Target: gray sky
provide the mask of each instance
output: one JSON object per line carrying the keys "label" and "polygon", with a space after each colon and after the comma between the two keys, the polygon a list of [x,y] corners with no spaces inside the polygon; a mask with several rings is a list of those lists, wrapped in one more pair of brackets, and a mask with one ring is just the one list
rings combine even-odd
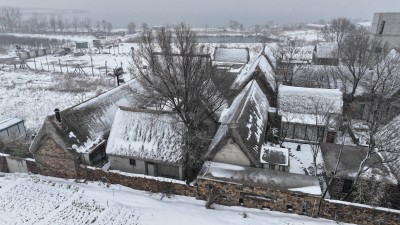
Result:
{"label": "gray sky", "polygon": [[0,0],[0,6],[13,6],[28,9],[48,9],[53,10],[58,9],[81,10],[86,12],[78,15],[84,17],[90,17],[94,19],[105,19],[113,22],[115,26],[125,26],[129,21],[133,21],[139,24],[143,22],[149,23],[150,25],[173,24],[184,21],[194,26],[202,26],[206,24],[217,26],[227,24],[229,20],[236,20],[246,25],[261,24],[266,24],[269,20],[278,23],[309,22],[317,21],[321,19],[329,20],[336,17],[341,16],[348,17],[354,19],[372,20],[374,12],[400,12],[400,0],[239,0],[122,0]]}

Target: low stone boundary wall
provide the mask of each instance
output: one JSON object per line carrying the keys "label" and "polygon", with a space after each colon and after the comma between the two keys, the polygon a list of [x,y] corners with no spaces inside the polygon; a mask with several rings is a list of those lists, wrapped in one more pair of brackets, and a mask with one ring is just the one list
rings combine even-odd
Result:
{"label": "low stone boundary wall", "polygon": [[[239,184],[209,180],[198,178],[198,187],[187,185],[182,181],[165,178],[155,177],[118,172],[120,171],[105,171],[95,168],[88,167],[82,169],[80,178],[92,181],[97,181],[108,182],[112,184],[118,184],[135,189],[157,193],[198,197],[206,201],[209,192],[214,189],[220,193],[217,203],[231,206],[235,205],[253,208],[263,208],[281,212],[295,213],[312,217],[319,217],[340,222],[353,223],[361,225],[395,225],[400,224],[400,210],[396,210],[352,203],[332,200],[322,200],[320,210],[318,216],[318,210],[320,199],[318,196],[312,196],[295,192],[286,192],[270,189],[250,187]],[[25,161],[27,167],[29,172],[37,174],[42,174],[34,159],[20,159]],[[9,172],[7,161],[7,155],[0,155],[0,172]]]}
{"label": "low stone boundary wall", "polygon": [[356,204],[347,202],[332,200],[323,200],[321,206],[320,217],[340,222],[353,223],[361,225],[369,225],[373,224],[380,225],[396,225],[400,224],[400,210],[395,210],[386,208],[374,207],[368,205]]}

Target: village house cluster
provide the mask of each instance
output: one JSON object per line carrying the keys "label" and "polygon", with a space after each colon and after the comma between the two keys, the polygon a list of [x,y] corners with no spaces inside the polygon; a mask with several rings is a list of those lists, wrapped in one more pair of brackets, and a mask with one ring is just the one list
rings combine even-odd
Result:
{"label": "village house cluster", "polygon": [[[226,101],[223,108],[217,112],[218,126],[203,158],[204,164],[197,177],[198,187],[210,190],[218,189],[220,200],[228,204],[299,212],[308,215],[317,198],[342,199],[353,187],[354,182],[378,186],[385,198],[394,201],[386,206],[400,201],[398,175],[392,172],[396,164],[386,165],[388,155],[370,152],[370,139],[365,122],[371,120],[371,105],[368,95],[360,92],[350,104],[346,104],[346,90],[342,88],[323,88],[294,86],[280,80],[282,64],[291,66],[292,70],[301,67],[317,70],[341,66],[338,42],[322,42],[317,44],[308,60],[294,58],[284,61],[277,58],[274,52],[277,46],[266,45],[257,53],[251,53],[249,49],[216,47],[210,54],[216,72],[213,82]],[[54,114],[47,116],[29,148],[43,174],[48,175],[75,178],[87,167],[96,167],[104,169],[181,180],[185,180],[183,159],[185,127],[174,111],[159,110],[137,99],[137,93],[143,90],[134,80],[68,109],[55,109]],[[400,121],[398,101],[394,102],[388,109],[392,116],[383,121],[374,138],[382,148],[398,149],[400,145]],[[392,32],[399,36],[397,14],[375,14],[370,36],[387,41],[393,46],[399,46],[399,38],[394,38]],[[6,139],[10,136],[25,135],[23,121],[16,119],[0,121],[0,138]],[[398,99],[400,89],[392,89],[386,98]],[[399,54],[394,48],[386,57],[394,57]],[[344,111],[351,112],[352,117],[344,119]],[[368,88],[360,85],[359,90]],[[360,165],[365,171],[360,172]],[[354,195],[350,200],[359,197]],[[392,25],[392,17],[396,23]],[[395,74],[399,80],[400,74]]]}

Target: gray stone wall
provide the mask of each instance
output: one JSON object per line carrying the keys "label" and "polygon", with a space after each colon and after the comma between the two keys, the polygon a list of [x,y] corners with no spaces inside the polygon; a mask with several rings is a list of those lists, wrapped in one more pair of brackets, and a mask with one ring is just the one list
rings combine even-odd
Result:
{"label": "gray stone wall", "polygon": [[75,178],[76,176],[76,164],[72,155],[70,155],[63,151],[55,142],[48,138],[42,145],[36,153],[34,153],[34,157],[43,175],[54,176],[58,177]]}

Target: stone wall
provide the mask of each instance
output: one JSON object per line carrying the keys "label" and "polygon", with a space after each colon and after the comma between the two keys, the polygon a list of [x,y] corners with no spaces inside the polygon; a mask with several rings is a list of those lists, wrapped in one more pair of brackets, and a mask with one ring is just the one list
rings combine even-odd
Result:
{"label": "stone wall", "polygon": [[315,216],[318,210],[319,198],[318,196],[312,196],[294,192],[282,192],[278,190],[270,189],[248,187],[243,185],[223,182],[200,178],[198,178],[198,194],[200,198],[206,200],[211,189],[213,189],[221,196],[216,203],[232,206],[238,206],[240,205],[246,207],[263,209],[264,208],[269,209],[274,211],[287,212],[311,216]]}
{"label": "stone wall", "polygon": [[9,172],[7,161],[7,157],[2,155],[0,155],[0,172]]}
{"label": "stone wall", "polygon": [[[219,193],[220,197],[217,203],[225,205],[251,207],[249,208],[269,209],[275,211],[293,213],[314,217],[320,217],[340,222],[353,223],[361,225],[369,225],[373,224],[386,225],[395,225],[400,224],[400,211],[383,208],[375,208],[370,206],[337,201],[322,200],[320,210],[318,216],[318,210],[320,202],[320,197],[294,192],[287,192],[271,189],[248,187],[243,185],[199,178],[197,187],[187,185],[181,181],[174,181],[169,179],[144,177],[116,171],[104,171],[100,169],[82,166],[78,171],[79,177],[80,178],[92,181],[108,182],[112,184],[119,184],[127,187],[150,192],[197,197],[206,201],[209,192],[213,190]],[[41,169],[33,159],[24,159],[29,172],[37,174],[42,174]],[[6,156],[0,156],[0,172],[8,172]],[[63,176],[63,173],[58,174]]]}
{"label": "stone wall", "polygon": [[42,145],[38,151],[34,153],[34,156],[38,166],[40,167],[41,174],[49,176],[61,177],[66,178],[76,178],[76,167],[75,160],[72,158],[75,156],[70,155],[63,151],[61,147],[59,147],[52,139],[47,139]]}
{"label": "stone wall", "polygon": [[110,171],[105,171],[98,169],[88,168],[85,179],[95,181],[107,180],[112,184],[119,184],[131,188],[146,191],[157,193],[180,195],[195,197],[196,195],[196,188],[193,186],[187,185],[181,181],[172,182],[171,183],[172,179],[165,179],[165,181],[161,180],[164,178],[156,179],[149,179],[149,178],[132,175],[131,176],[116,172]]}
{"label": "stone wall", "polygon": [[322,201],[320,214],[319,216],[323,218],[334,220],[339,222],[354,223],[360,225],[370,225],[374,224],[381,225],[396,225],[400,224],[400,211],[396,210],[392,210],[383,208],[374,208],[369,206],[349,203],[345,202],[336,202]]}

